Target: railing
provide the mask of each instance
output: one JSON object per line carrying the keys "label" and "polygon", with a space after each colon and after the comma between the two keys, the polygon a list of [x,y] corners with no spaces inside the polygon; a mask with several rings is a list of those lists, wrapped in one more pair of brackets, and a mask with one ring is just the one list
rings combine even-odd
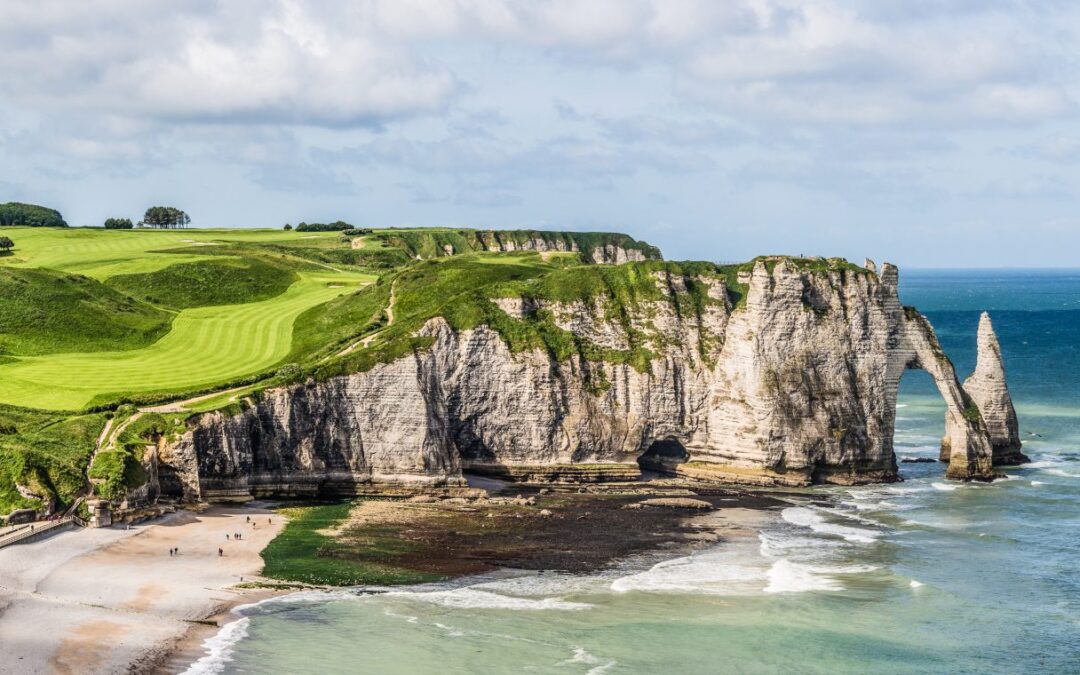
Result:
{"label": "railing", "polygon": [[40,524],[34,522],[33,529],[23,529],[0,538],[0,548],[15,544],[39,535],[70,525],[74,522],[72,517],[66,517],[58,520],[45,522]]}

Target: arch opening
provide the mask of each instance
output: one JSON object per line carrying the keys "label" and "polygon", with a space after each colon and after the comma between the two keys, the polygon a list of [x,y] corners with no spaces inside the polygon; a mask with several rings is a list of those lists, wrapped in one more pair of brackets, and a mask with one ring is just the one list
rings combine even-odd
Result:
{"label": "arch opening", "polygon": [[947,405],[938,384],[930,373],[918,366],[913,366],[903,372],[898,388],[896,414],[893,431],[893,448],[901,475],[911,472],[918,463],[935,464],[939,461],[942,442],[946,435],[945,422]]}
{"label": "arch opening", "polygon": [[636,459],[644,479],[657,476],[671,476],[676,474],[677,467],[690,459],[690,454],[679,440],[673,437],[668,437],[656,440]]}

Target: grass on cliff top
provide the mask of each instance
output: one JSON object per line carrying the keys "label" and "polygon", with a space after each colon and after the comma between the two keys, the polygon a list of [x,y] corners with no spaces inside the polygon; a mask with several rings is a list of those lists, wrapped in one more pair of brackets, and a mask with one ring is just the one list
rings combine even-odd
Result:
{"label": "grass on cliff top", "polygon": [[[675,313],[688,319],[700,316],[708,304],[720,302],[709,297],[706,285],[695,280],[696,276],[721,274],[717,267],[708,263],[680,263],[650,261],[613,266],[565,266],[563,261],[547,261],[534,252],[510,254],[473,254],[430,260],[415,264],[393,277],[395,324],[382,331],[369,349],[362,349],[318,368],[314,373],[320,379],[346,373],[358,372],[430,345],[430,338],[411,337],[430,318],[441,317],[457,332],[485,325],[497,332],[513,353],[535,348],[544,351],[561,364],[576,355],[589,362],[626,363],[642,372],[649,369],[656,337],[642,334],[631,325],[631,317],[643,301],[657,301],[665,298],[658,284],[665,283],[669,275],[686,280],[686,290],[674,293]],[[532,312],[523,317],[512,317],[498,307],[493,298],[520,297],[560,302],[591,302],[602,297],[608,320],[620,322],[631,338],[629,350],[606,349],[556,325],[555,318],[546,310]],[[591,388],[600,392],[608,387],[600,371]]]}
{"label": "grass on cliff top", "polygon": [[318,585],[343,586],[368,585],[397,585],[430,582],[442,578],[437,575],[396,567],[392,564],[393,556],[410,545],[396,537],[388,536],[374,540],[350,541],[347,532],[334,536],[325,531],[340,527],[347,519],[355,503],[348,503],[286,507],[278,510],[290,519],[283,530],[262,552],[264,563],[263,576],[279,580]]}

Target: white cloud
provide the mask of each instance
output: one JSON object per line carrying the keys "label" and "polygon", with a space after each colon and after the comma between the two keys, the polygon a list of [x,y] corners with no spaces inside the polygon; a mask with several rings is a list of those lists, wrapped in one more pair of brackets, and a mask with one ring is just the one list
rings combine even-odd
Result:
{"label": "white cloud", "polygon": [[458,85],[446,67],[411,55],[406,46],[385,41],[343,3],[328,11],[321,4],[288,0],[272,2],[232,0],[228,3],[194,3],[182,11],[169,9],[165,4],[120,2],[78,3],[69,16],[61,10],[74,4],[34,0],[7,0],[0,8],[0,69],[4,74],[0,87],[2,97],[43,108],[76,107],[88,111],[184,121],[277,123],[332,126],[377,125],[391,119],[443,110]]}

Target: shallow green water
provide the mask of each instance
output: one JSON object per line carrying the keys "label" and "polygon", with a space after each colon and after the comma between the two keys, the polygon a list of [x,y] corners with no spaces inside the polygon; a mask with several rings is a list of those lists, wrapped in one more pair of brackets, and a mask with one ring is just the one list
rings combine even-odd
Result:
{"label": "shallow green water", "polygon": [[[903,301],[927,312],[963,377],[973,366],[978,309],[992,309],[1032,465],[1009,470],[1010,479],[983,486],[945,482],[939,464],[901,464],[904,484],[806,491],[807,500],[772,514],[759,539],[730,543],[687,557],[655,564],[630,561],[619,569],[590,576],[541,575],[376,593],[301,594],[250,606],[209,645],[211,652],[192,672],[267,673],[973,673],[1080,672],[1080,274],[1060,272],[907,273],[902,284]],[[944,409],[928,378],[915,372],[903,379],[896,441],[899,456],[936,456]],[[826,499],[833,508],[812,505],[809,498]]]}

